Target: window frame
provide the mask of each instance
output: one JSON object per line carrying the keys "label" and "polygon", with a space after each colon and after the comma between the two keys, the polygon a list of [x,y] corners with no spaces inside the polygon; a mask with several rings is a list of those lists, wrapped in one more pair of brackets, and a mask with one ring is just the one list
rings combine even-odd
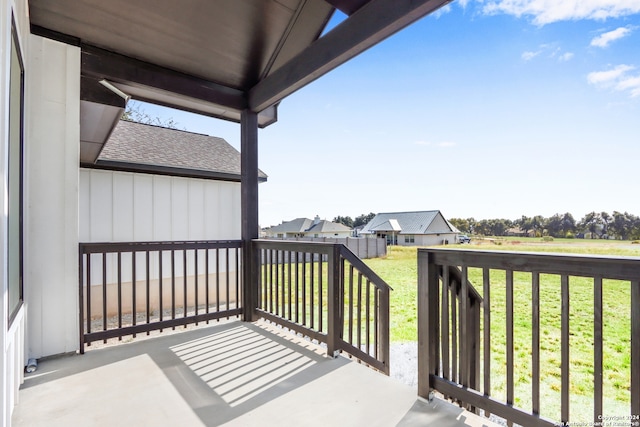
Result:
{"label": "window frame", "polygon": [[[6,247],[7,253],[7,297],[8,328],[11,327],[24,302],[23,275],[23,204],[24,160],[24,137],[25,71],[23,58],[14,17],[12,13],[11,22],[11,38],[9,80],[9,111],[7,152],[7,198],[10,204],[7,215],[6,233],[7,239]],[[12,201],[18,202],[17,219],[13,219],[12,212],[16,212],[11,205]],[[17,225],[17,242],[12,242],[12,229],[13,225]],[[13,268],[17,268],[17,285],[12,284]],[[11,95],[19,92],[19,103],[16,104]],[[18,297],[12,304],[12,293],[17,290]],[[17,251],[17,260],[13,261],[11,251]],[[17,110],[18,117],[17,128],[13,117]],[[19,74],[18,82],[14,81],[14,74]],[[18,191],[17,199],[13,199],[13,192]],[[18,168],[17,174],[13,169],[16,164]],[[12,180],[17,176],[17,184]],[[16,144],[18,153],[14,154]],[[20,87],[15,91],[16,84]],[[17,220],[17,224],[13,223]]]}

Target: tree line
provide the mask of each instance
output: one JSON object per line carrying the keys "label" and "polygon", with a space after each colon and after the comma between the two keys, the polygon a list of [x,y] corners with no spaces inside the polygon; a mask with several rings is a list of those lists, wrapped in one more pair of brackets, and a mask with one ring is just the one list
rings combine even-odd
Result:
{"label": "tree line", "polygon": [[364,214],[357,216],[354,220],[349,216],[338,216],[333,219],[332,222],[342,224],[350,228],[354,228],[365,225],[373,219],[377,215],[372,212],[368,214]]}
{"label": "tree line", "polygon": [[501,219],[490,219],[476,220],[472,218],[453,218],[448,221],[462,232],[478,235],[493,236],[519,235],[540,237],[547,236],[563,238],[572,238],[576,237],[589,238],[612,238],[626,240],[640,239],[640,217],[632,214],[615,211],[611,214],[604,212],[593,212],[587,214],[578,221],[575,220],[571,213],[556,214],[548,218],[540,215],[529,217],[524,215],[520,218],[515,220]]}

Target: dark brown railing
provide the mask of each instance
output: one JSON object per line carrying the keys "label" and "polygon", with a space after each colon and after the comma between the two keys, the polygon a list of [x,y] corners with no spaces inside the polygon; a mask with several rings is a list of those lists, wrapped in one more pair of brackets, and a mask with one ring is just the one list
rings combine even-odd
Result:
{"label": "dark brown railing", "polygon": [[[640,259],[586,256],[438,249],[420,249],[418,253],[418,274],[419,282],[418,305],[419,348],[418,365],[418,394],[427,399],[432,391],[437,391],[472,410],[483,409],[485,417],[492,413],[507,420],[509,426],[514,423],[524,426],[550,426],[581,422],[598,425],[614,419],[632,426],[640,414]],[[628,330],[620,335],[630,337],[629,389],[631,411],[620,414],[618,409],[603,406],[603,366],[607,356],[603,351],[603,325],[607,325],[608,313],[603,301],[603,288],[615,287],[627,296],[616,302],[630,311]],[[593,374],[593,419],[580,406],[570,421],[570,400],[577,397],[571,392],[572,366],[570,336],[579,330],[574,318],[578,314],[569,310],[573,286],[592,289],[593,304],[580,301],[581,310],[593,314],[593,362],[589,369]],[[541,396],[549,393],[552,378],[540,376],[551,364],[553,375],[559,376],[558,397],[551,397],[560,403],[557,415],[541,416],[541,400]],[[482,298],[480,311],[471,304],[473,284],[468,280],[472,272],[481,284]],[[553,331],[541,328],[541,309],[548,309],[551,300],[558,319],[545,319],[545,325],[553,324]],[[492,395],[492,381],[504,380],[504,387],[502,399]],[[531,345],[527,348],[514,348],[515,339],[521,332]],[[531,410],[519,409],[515,404],[517,398],[530,403]],[[513,309],[515,304],[531,311],[527,315]],[[500,358],[504,358],[504,366],[496,366],[496,360]],[[524,391],[521,383],[530,384],[530,391]],[[515,359],[524,364],[527,372],[517,365]],[[541,275],[546,285],[541,293]],[[578,413],[588,419],[575,420]],[[515,376],[516,369],[523,377]]]}
{"label": "dark brown railing", "polygon": [[262,240],[255,240],[254,246],[259,256],[258,276],[259,284],[257,315],[325,344],[329,355],[344,351],[376,369],[389,374],[389,286],[346,247],[340,244]]}
{"label": "dark brown railing", "polygon": [[195,242],[83,243],[79,244],[80,349],[84,353],[84,346],[96,341],[148,332],[233,316],[241,315],[241,241],[199,241]]}

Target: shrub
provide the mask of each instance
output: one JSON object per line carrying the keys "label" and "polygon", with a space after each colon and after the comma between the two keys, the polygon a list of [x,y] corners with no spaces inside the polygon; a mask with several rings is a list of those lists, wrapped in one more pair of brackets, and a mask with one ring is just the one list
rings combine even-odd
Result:
{"label": "shrub", "polygon": [[544,236],[542,239],[542,241],[546,242],[550,242],[554,240],[555,239],[551,236]]}

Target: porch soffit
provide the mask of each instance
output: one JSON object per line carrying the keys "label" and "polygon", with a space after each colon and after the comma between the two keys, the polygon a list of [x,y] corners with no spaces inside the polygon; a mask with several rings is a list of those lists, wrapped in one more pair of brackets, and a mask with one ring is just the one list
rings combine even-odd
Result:
{"label": "porch soffit", "polygon": [[[105,79],[124,92],[138,99],[227,120],[239,122],[241,110],[249,109],[259,113],[259,125],[263,127],[277,121],[276,105],[285,97],[404,27],[451,1],[446,0],[186,0],[178,2],[171,0],[29,0],[32,32],[68,43],[76,44],[82,48],[82,75],[96,81]],[[327,34],[322,34],[335,9],[343,11],[349,17]],[[94,136],[100,132],[87,131]],[[81,95],[85,99],[84,88]]]}

